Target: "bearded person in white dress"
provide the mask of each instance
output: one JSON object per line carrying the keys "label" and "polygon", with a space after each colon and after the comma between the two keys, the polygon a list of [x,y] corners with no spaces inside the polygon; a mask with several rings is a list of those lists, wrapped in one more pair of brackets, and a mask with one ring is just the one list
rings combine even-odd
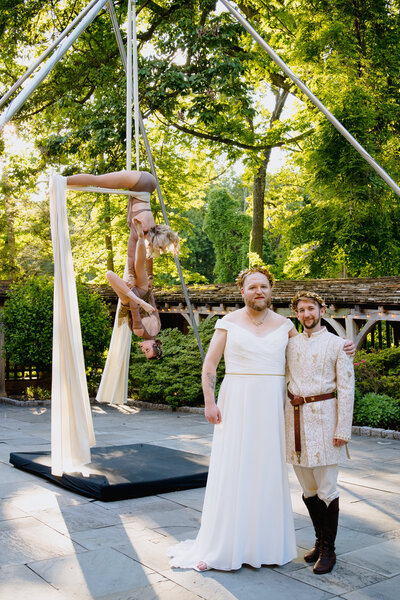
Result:
{"label": "bearded person in white dress", "polygon": [[[201,571],[210,569],[235,570],[246,564],[257,568],[263,565],[282,565],[294,559],[297,553],[285,455],[284,409],[285,385],[285,355],[289,338],[298,335],[291,321],[275,313],[271,308],[273,276],[264,266],[241,271],[237,280],[245,306],[218,320],[203,366],[202,381],[205,404],[205,415],[208,421],[215,425],[207,484],[200,530],[195,540],[186,540],[168,549],[172,567],[191,568]],[[216,371],[223,354],[225,361],[225,374],[216,405],[215,398]],[[349,352],[353,354],[354,346],[350,341]]]}
{"label": "bearded person in white dress", "polygon": [[335,548],[339,511],[339,493],[337,489],[338,464],[344,447],[351,438],[351,433],[354,393],[354,373],[352,361],[344,350],[344,340],[328,331],[320,323],[326,307],[322,298],[313,292],[300,292],[292,299],[292,307],[304,329],[302,334],[290,339],[287,350],[287,383],[288,390],[285,410],[287,462],[292,464],[303,491],[303,500],[307,507],[315,530],[316,539],[314,547],[304,555],[306,562],[314,563],[313,572],[319,574],[330,573],[336,561]]}

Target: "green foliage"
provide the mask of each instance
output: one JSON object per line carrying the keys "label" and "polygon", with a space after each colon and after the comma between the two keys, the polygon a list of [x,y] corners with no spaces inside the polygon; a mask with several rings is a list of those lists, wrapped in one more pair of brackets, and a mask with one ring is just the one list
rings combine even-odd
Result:
{"label": "green foliage", "polygon": [[368,426],[376,428],[380,428],[398,430],[400,429],[400,401],[383,394],[378,394],[371,392],[361,398],[355,401],[353,417],[353,423],[356,425]]}
{"label": "green foliage", "polygon": [[24,391],[23,396],[24,400],[38,400],[36,399],[45,400],[51,400],[51,390],[40,387],[28,386]]}
{"label": "green foliage", "polygon": [[238,274],[247,264],[247,256],[249,249],[249,237],[251,226],[251,219],[240,211],[239,205],[225,189],[216,188],[207,193],[207,210],[204,221],[204,230],[213,244],[216,258],[214,270],[216,283],[233,282]]}
{"label": "green foliage", "polygon": [[384,394],[400,400],[400,388],[399,384],[400,378],[400,347],[393,347],[382,350],[367,352],[361,351],[356,354],[354,365],[356,382],[357,387],[363,395],[372,391],[376,394]]}
{"label": "green foliage", "polygon": [[[13,285],[1,313],[1,317],[5,335],[5,350],[6,356],[14,365],[29,366],[35,366],[42,370],[50,369],[52,361],[53,303],[53,279],[49,277],[33,277]],[[77,289],[83,345],[86,364],[89,371],[102,366],[104,353],[108,345],[111,332],[110,319],[107,307],[98,294],[83,284],[77,283]]]}
{"label": "green foliage", "polygon": [[[195,336],[192,329],[185,335],[177,329],[164,329],[158,337],[162,340],[163,348],[163,356],[161,360],[146,359],[136,344],[133,346],[129,380],[130,392],[140,400],[156,403],[165,403],[175,407],[186,405],[203,405],[203,399],[201,380],[202,363]],[[199,331],[204,350],[206,351],[214,331],[215,319],[210,319],[200,324]],[[217,373],[217,379],[219,384],[223,376],[223,361],[221,361]]]}
{"label": "green foliage", "polygon": [[189,251],[188,256],[182,260],[182,266],[192,271],[196,271],[204,277],[206,283],[212,283],[214,278],[215,254],[213,244],[207,235],[204,230],[204,220],[205,210],[203,206],[201,209],[192,209],[185,214],[191,226],[191,230],[186,239],[186,245]]}

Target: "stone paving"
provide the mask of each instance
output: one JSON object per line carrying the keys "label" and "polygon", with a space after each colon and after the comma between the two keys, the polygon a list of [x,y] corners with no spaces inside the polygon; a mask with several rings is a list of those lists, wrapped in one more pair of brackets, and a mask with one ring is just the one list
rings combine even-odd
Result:
{"label": "stone paving", "polygon": [[[0,405],[0,600],[234,600],[338,600],[396,600],[400,597],[400,441],[355,436],[349,448],[353,459],[344,464],[340,472],[341,512],[337,544],[338,562],[332,573],[316,576],[301,558],[313,540],[313,533],[293,472],[289,469],[299,557],[283,567],[243,568],[235,572],[210,571],[205,573],[169,568],[166,548],[175,542],[195,535],[199,525],[204,489],[176,492],[158,496],[107,503],[90,500],[67,491],[41,479],[13,468],[8,462],[10,452],[49,449],[50,429],[50,411],[48,407],[20,407]],[[200,414],[194,414],[139,410],[131,407],[113,407],[95,404],[92,408],[98,446],[144,442],[206,455],[210,452],[212,428]]]}

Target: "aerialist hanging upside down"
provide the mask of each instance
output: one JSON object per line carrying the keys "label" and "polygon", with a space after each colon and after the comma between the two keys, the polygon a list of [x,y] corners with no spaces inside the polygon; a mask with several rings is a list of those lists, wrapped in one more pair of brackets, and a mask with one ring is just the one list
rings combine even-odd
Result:
{"label": "aerialist hanging upside down", "polygon": [[153,257],[169,251],[177,255],[179,251],[179,239],[177,235],[168,225],[156,225],[150,208],[149,199],[156,186],[155,178],[149,172],[131,171],[120,171],[101,175],[79,174],[67,178],[67,186],[97,186],[113,189],[125,188],[139,193],[148,192],[148,200],[137,198],[133,195],[129,197],[127,220],[130,231],[128,243],[128,282],[124,281],[113,272],[108,270],[106,276],[110,284],[119,297],[122,305],[118,317],[119,323],[127,317],[129,326],[133,333],[144,340],[140,344],[141,349],[147,358],[161,358],[162,353],[161,342],[155,338],[160,331],[161,325],[152,290],[153,276]]}

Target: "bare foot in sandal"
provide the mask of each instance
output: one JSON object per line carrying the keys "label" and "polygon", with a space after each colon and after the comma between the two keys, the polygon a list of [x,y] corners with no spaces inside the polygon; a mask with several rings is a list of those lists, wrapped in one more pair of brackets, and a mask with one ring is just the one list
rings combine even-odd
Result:
{"label": "bare foot in sandal", "polygon": [[196,570],[201,571],[199,572],[210,570],[210,568],[205,562],[201,561],[197,564],[196,569]]}

